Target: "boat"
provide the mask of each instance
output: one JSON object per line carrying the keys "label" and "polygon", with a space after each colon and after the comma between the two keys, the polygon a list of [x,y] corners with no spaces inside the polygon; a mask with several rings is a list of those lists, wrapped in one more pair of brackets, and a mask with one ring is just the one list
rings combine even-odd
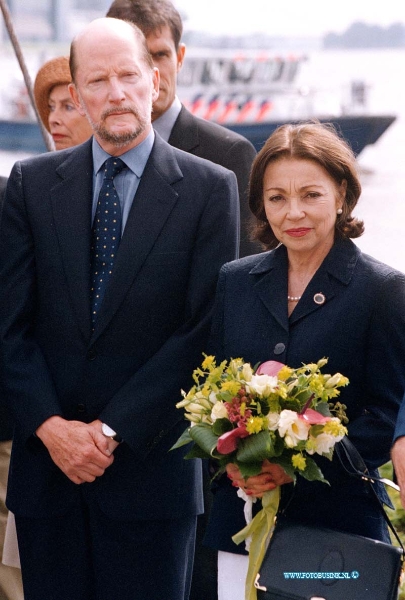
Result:
{"label": "boat", "polygon": [[[350,102],[339,102],[340,112],[325,112],[325,103],[317,101],[318,91],[296,86],[297,76],[302,65],[308,58],[304,55],[293,55],[270,54],[266,52],[234,51],[226,52],[210,48],[189,51],[186,60],[178,77],[178,94],[182,102],[193,114],[220,124],[246,137],[259,150],[272,132],[279,126],[287,122],[294,123],[315,119],[324,123],[332,123],[340,134],[347,140],[356,155],[360,154],[365,147],[376,142],[397,118],[395,114],[368,114],[366,107],[367,86],[361,82],[352,82]],[[0,149],[38,153],[46,151],[41,131],[33,116],[33,111],[29,108],[27,95],[22,86],[13,102],[15,114],[11,117],[0,119]]]}
{"label": "boat", "polygon": [[350,86],[350,99],[339,98],[334,111],[324,111],[328,103],[319,91],[297,86],[296,80],[302,66],[308,59],[305,54],[293,54],[283,55],[276,53],[246,51],[221,51],[208,49],[188,54],[178,78],[178,94],[185,106],[195,115],[217,122],[248,138],[259,151],[265,141],[277,127],[287,122],[296,123],[313,119],[325,123],[332,123],[336,129],[349,143],[357,156],[367,145],[374,144],[396,119],[396,114],[367,114],[367,85],[360,81],[353,81]]}

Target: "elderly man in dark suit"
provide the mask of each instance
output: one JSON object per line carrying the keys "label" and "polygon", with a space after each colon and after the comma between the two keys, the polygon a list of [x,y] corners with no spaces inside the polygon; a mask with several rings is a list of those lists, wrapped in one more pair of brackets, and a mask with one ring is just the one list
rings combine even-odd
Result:
{"label": "elderly man in dark suit", "polygon": [[[10,459],[12,433],[13,429],[11,416],[5,404],[4,397],[0,397],[0,402],[0,600],[22,600],[23,596],[21,575],[21,571],[17,568],[4,565],[1,561],[8,513],[5,503]],[[2,209],[7,181],[6,177],[0,176],[0,216]]]}
{"label": "elderly man in dark suit", "polygon": [[16,421],[8,504],[15,513],[25,591],[29,600],[97,600],[138,598],[184,600],[188,597],[194,545],[196,515],[202,510],[201,469],[198,461],[184,461],[182,451],[168,451],[184,428],[182,416],[175,406],[205,348],[210,326],[213,295],[220,266],[238,252],[238,198],[236,177],[231,171],[170,147],[151,128],[151,108],[159,93],[159,73],[152,63],[141,30],[120,20],[103,18],[90,23],[73,42],[71,52],[72,96],[79,110],[91,121],[95,136],[81,146],[16,163],[11,174],[1,223],[0,240],[0,305],[1,373]]}
{"label": "elderly man in dark suit", "polygon": [[[241,226],[239,252],[240,257],[262,252],[262,246],[250,238],[251,213],[248,205],[247,194],[250,170],[256,151],[251,143],[245,138],[218,124],[196,117],[182,105],[176,94],[177,88],[177,75],[183,64],[185,57],[186,47],[181,41],[183,26],[181,16],[170,0],[114,0],[106,16],[124,19],[135,23],[145,34],[148,47],[155,65],[160,71],[160,84],[159,97],[153,108],[152,119],[154,129],[170,144],[175,147],[223,166],[233,171],[237,176],[240,202],[240,222]],[[216,552],[202,546],[202,540],[212,500],[210,488],[210,475],[204,471],[204,492],[205,514],[200,516],[198,520],[196,554],[191,596],[191,600],[214,600],[217,594],[216,569]]]}
{"label": "elderly man in dark suit", "polygon": [[148,47],[155,65],[160,70],[160,87],[159,98],[154,105],[152,116],[153,126],[164,139],[173,146],[221,165],[231,170],[236,174],[239,189],[241,225],[240,252],[241,257],[261,252],[262,248],[260,244],[250,239],[251,214],[247,203],[247,190],[251,165],[256,154],[254,147],[247,139],[217,124],[194,116],[184,106],[176,95],[177,75],[182,66],[185,56],[185,46],[181,41],[183,27],[181,17],[170,0],[114,0],[106,16],[128,20],[136,24],[145,34]]}

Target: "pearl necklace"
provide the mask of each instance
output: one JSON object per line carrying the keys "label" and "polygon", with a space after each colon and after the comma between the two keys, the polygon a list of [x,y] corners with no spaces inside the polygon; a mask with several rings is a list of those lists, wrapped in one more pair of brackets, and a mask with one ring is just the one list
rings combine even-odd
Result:
{"label": "pearl necklace", "polygon": [[287,298],[289,302],[298,302],[301,298],[301,296],[289,296],[288,294]]}

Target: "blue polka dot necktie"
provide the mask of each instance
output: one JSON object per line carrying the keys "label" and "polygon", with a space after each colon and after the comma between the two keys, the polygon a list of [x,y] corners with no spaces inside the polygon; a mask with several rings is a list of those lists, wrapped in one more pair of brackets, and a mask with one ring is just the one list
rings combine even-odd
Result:
{"label": "blue polka dot necktie", "polygon": [[91,306],[92,330],[94,330],[98,314],[112,270],[121,237],[122,216],[119,198],[113,182],[114,177],[126,167],[125,163],[119,158],[111,157],[104,162],[104,178],[100,191],[93,225],[91,253]]}

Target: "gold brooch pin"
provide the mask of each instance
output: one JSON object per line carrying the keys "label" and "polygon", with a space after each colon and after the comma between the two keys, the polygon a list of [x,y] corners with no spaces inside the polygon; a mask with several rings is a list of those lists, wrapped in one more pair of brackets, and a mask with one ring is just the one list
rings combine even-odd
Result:
{"label": "gold brooch pin", "polygon": [[314,302],[319,305],[321,305],[325,303],[326,299],[324,294],[322,293],[316,293],[313,298]]}

